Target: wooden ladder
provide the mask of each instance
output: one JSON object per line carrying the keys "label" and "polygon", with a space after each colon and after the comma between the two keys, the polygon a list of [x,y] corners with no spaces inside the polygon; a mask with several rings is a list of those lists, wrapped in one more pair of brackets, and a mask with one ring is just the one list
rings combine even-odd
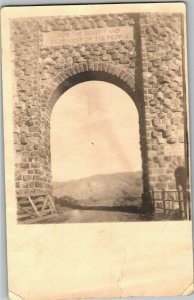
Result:
{"label": "wooden ladder", "polygon": [[46,195],[42,195],[34,197],[30,196],[24,197],[19,197],[17,203],[17,219],[19,223],[25,223],[27,224],[40,222],[50,218],[56,217],[57,213],[52,197],[48,194]]}

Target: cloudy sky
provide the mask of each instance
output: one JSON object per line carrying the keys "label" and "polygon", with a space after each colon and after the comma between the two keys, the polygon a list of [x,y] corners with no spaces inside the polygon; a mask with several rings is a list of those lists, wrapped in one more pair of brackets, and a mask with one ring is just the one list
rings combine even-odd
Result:
{"label": "cloudy sky", "polygon": [[135,171],[141,169],[141,158],[139,142],[139,134],[138,115],[137,110],[132,100],[123,90],[112,84],[98,81],[91,81],[76,85],[63,94],[58,100],[53,109],[51,120],[51,148],[52,170],[53,180],[62,181],[86,177],[97,174],[105,174],[118,172]]}

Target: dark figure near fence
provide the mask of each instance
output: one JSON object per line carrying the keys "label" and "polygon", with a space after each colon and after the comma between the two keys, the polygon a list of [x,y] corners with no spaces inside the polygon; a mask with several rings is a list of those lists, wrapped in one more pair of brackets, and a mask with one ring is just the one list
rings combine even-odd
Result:
{"label": "dark figure near fence", "polygon": [[191,219],[191,209],[190,192],[188,178],[189,178],[187,172],[186,168],[182,167],[178,167],[175,171],[176,184],[179,196],[180,210],[182,211],[183,217],[187,219]]}

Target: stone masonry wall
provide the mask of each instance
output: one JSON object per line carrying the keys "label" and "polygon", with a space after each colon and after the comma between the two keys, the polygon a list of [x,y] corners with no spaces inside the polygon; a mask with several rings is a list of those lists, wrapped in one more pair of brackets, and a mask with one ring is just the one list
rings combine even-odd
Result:
{"label": "stone masonry wall", "polygon": [[180,166],[185,166],[184,156],[185,158],[184,112],[183,85],[183,64],[182,41],[181,30],[182,26],[181,19],[181,15],[165,15],[161,18],[161,14],[147,14],[142,16],[140,21],[141,27],[142,54],[143,68],[144,94],[144,101],[146,116],[146,128],[148,155],[149,175],[149,182],[151,187],[155,189],[167,189],[171,190],[176,188],[175,173],[176,168]]}
{"label": "stone masonry wall", "polygon": [[[29,191],[32,191],[38,194],[46,191],[46,189],[50,187],[45,183],[45,189],[43,192],[40,188],[40,172],[44,177],[45,173],[44,168],[41,168],[42,161],[41,152],[39,148],[41,140],[40,134],[41,132],[41,110],[40,93],[39,70],[39,47],[38,30],[39,28],[37,22],[32,22],[27,19],[19,22],[15,20],[11,22],[11,33],[13,42],[14,62],[14,73],[16,80],[15,86],[14,107],[14,132],[15,154],[15,169],[16,191],[18,196],[22,194],[29,195]],[[48,181],[46,177],[44,181]]]}
{"label": "stone masonry wall", "polygon": [[26,195],[30,194],[35,195],[47,193],[52,191],[51,174],[50,133],[50,113],[53,108],[48,105],[50,96],[60,83],[74,74],[84,71],[91,70],[101,70],[113,74],[117,74],[125,79],[132,89],[134,89],[134,78],[136,58],[135,40],[114,42],[85,44],[73,47],[65,45],[45,47],[43,44],[43,34],[46,32],[53,32],[66,31],[85,29],[121,26],[134,26],[134,19],[129,15],[116,15],[112,16],[106,15],[104,16],[80,17],[73,18],[59,17],[31,18],[20,20],[16,19],[12,21],[12,27],[13,49],[15,61],[16,88],[17,92],[15,116],[15,126],[17,132],[14,133],[16,137],[15,141],[16,157],[17,161],[16,168],[16,189],[18,196]]}
{"label": "stone masonry wall", "polygon": [[[185,166],[184,157],[184,112],[181,35],[181,15],[141,14],[120,14],[118,15],[107,15],[76,17],[46,17],[11,20],[11,30],[13,42],[14,62],[14,70],[16,78],[16,91],[14,115],[15,129],[14,128],[16,159],[16,190],[18,196],[52,193],[51,159],[50,148],[50,116],[52,108],[57,100],[53,98],[60,85],[77,74],[92,71],[100,72],[113,75],[120,80],[128,87],[132,94],[130,94],[138,108],[140,116],[140,137],[142,153],[144,180],[144,191],[148,191],[152,188],[157,189],[167,188],[173,190],[176,186],[174,172],[178,166]],[[77,45],[60,45],[44,46],[44,33],[57,34],[61,31],[66,32],[73,30],[86,30],[94,28],[116,28],[126,26],[133,27],[134,31],[133,39],[116,41],[112,40],[108,42],[85,43]]]}
{"label": "stone masonry wall", "polygon": [[[41,18],[39,21],[40,30],[39,34],[40,46],[40,61],[41,89],[41,104],[43,109],[46,113],[51,112],[54,104],[50,98],[54,90],[57,89],[58,85],[75,74],[90,71],[103,71],[108,73],[115,74],[120,77],[127,76],[127,83],[134,91],[135,79],[136,55],[135,44],[135,40],[123,41],[115,42],[114,40],[110,42],[92,43],[86,43],[79,45],[72,46],[66,45],[46,47],[43,44],[43,34],[46,32],[56,33],[62,30],[66,32],[71,32],[71,30],[83,30],[109,28],[113,29],[117,26],[134,26],[134,18],[128,14],[125,15],[108,15],[87,17],[61,18]],[[49,123],[50,120],[50,116],[43,115]]]}

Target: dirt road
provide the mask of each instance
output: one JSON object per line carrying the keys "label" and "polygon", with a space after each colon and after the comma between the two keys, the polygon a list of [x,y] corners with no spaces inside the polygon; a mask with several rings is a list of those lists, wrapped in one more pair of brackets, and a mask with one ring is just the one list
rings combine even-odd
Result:
{"label": "dirt road", "polygon": [[149,221],[153,219],[149,216],[144,215],[140,213],[130,212],[112,211],[90,210],[68,209],[70,210],[64,211],[56,217],[51,219],[45,220],[44,223],[87,223],[96,222],[94,223],[103,222],[121,222],[142,221]]}

